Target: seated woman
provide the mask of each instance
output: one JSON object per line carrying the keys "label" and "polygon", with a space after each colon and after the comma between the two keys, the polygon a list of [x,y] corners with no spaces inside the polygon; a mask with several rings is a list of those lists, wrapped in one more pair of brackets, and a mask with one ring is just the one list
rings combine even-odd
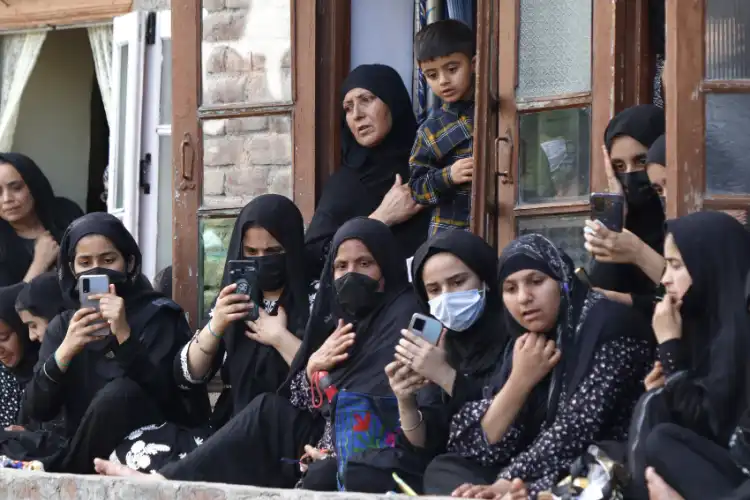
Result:
{"label": "seated woman", "polygon": [[[491,390],[478,400],[467,403],[451,418],[448,453],[434,459],[425,472],[425,493],[484,498],[491,494],[502,496],[510,491],[511,484],[533,496],[553,486],[590,444],[603,440],[624,440],[631,411],[642,391],[642,382],[651,361],[650,329],[642,316],[626,306],[606,299],[577,279],[571,259],[543,236],[532,234],[520,237],[509,245],[501,256],[499,276],[508,323],[516,338],[513,348],[507,351],[505,362]],[[465,483],[494,484],[490,486],[474,486]]]}
{"label": "seated woman", "polygon": [[49,182],[40,169],[30,158],[18,153],[1,153],[0,158],[0,192],[3,196],[3,202],[0,206],[0,287],[24,281],[28,281],[52,268],[56,264],[58,253],[58,245],[65,230],[69,224],[84,213],[76,205],[68,200],[56,198]]}
{"label": "seated woman", "polygon": [[[750,329],[745,292],[746,278],[750,269],[750,235],[737,220],[722,212],[699,212],[668,222],[665,246],[666,271],[662,280],[669,294],[658,305],[654,314],[653,327],[659,345],[660,383],[642,398],[633,417],[629,446],[629,467],[635,483],[645,492],[644,471],[649,464],[683,495],[688,492],[680,484],[690,484],[698,477],[686,478],[683,472],[676,476],[659,466],[670,459],[672,452],[656,446],[664,440],[661,430],[672,436],[674,427],[678,427],[712,441],[716,446],[726,449],[743,413],[748,409],[748,385],[745,366],[750,349],[747,336]],[[708,494],[712,499],[720,495]]]}
{"label": "seated woman", "polygon": [[181,391],[174,382],[172,375],[173,360],[190,336],[189,327],[179,306],[153,291],[141,273],[141,253],[135,241],[119,219],[107,213],[93,213],[79,219],[70,226],[62,239],[59,259],[60,287],[67,298],[77,304],[79,300],[78,278],[88,275],[107,275],[110,283],[110,293],[88,296],[99,303],[99,310],[88,308],[66,311],[49,323],[32,381],[27,386],[23,406],[24,415],[33,420],[43,422],[56,418],[62,410],[66,426],[65,433],[71,440],[65,455],[55,469],[75,473],[93,473],[93,459],[111,451],[130,431],[146,424],[168,420],[196,425],[207,418],[209,408],[206,391]]}
{"label": "seated woman", "polygon": [[0,288],[0,365],[0,372],[4,375],[0,389],[0,424],[3,429],[18,423],[21,402],[24,388],[31,378],[34,366],[37,360],[39,345],[30,341],[28,329],[21,320],[15,310],[15,304],[19,293],[24,285],[18,284]]}
{"label": "seated woman", "polygon": [[28,329],[30,340],[40,344],[43,342],[46,330],[50,322],[58,315],[68,309],[60,287],[57,272],[48,272],[40,275],[24,285],[18,295],[15,305],[16,312]]}
{"label": "seated woman", "polygon": [[664,211],[659,197],[652,187],[645,169],[648,149],[665,130],[664,110],[652,105],[640,105],[623,110],[611,120],[605,132],[604,160],[609,189],[613,193],[624,193],[626,201],[625,229],[619,233],[612,231],[595,221],[587,221],[584,231],[585,246],[596,261],[589,274],[591,284],[612,299],[633,306],[648,318],[652,315],[655,302],[655,291],[664,269],[664,261],[661,255],[664,238]]}
{"label": "seated woman", "polygon": [[[403,337],[397,347],[396,360],[386,367],[390,384],[398,400],[403,436],[399,437],[396,447],[370,451],[350,459],[347,465],[345,484],[347,490],[377,493],[399,489],[392,477],[393,471],[414,488],[421,490],[423,472],[431,459],[445,451],[450,416],[465,403],[482,397],[482,390],[502,363],[507,337],[502,314],[502,306],[497,279],[497,253],[484,240],[468,232],[458,230],[443,232],[429,239],[416,253],[412,267],[414,289],[422,303],[445,326],[444,335],[438,347],[406,330],[402,330]],[[431,385],[422,390],[423,380]]]}
{"label": "seated woman", "polygon": [[417,133],[417,124],[408,92],[399,74],[391,67],[379,64],[360,65],[351,72],[342,85],[342,102],[343,106],[341,160],[340,168],[325,182],[321,196],[305,236],[306,250],[310,275],[319,276],[327,255],[333,235],[346,221],[356,217],[368,217],[379,220],[392,228],[404,259],[411,257],[426,238],[430,215],[414,202],[407,183],[409,176],[409,156]]}
{"label": "seated woman", "polygon": [[[281,195],[267,194],[255,198],[239,214],[229,244],[221,291],[212,309],[209,322],[181,350],[175,361],[174,377],[180,386],[204,386],[220,371],[224,389],[215,406],[208,429],[183,429],[171,424],[137,430],[129,435],[111,458],[132,468],[146,472],[159,469],[179,456],[190,452],[209,435],[246,407],[257,395],[276,392],[289,375],[289,367],[299,347],[309,315],[310,302],[315,296],[315,285],[306,278],[304,256],[304,224],[300,211],[290,199]],[[249,297],[235,293],[236,287],[230,274],[230,261],[241,259],[255,261],[262,303],[257,321],[245,320],[250,308]],[[145,444],[150,446],[149,460],[138,460]]]}
{"label": "seated woman", "polygon": [[[326,450],[332,450],[333,432],[330,422],[330,407],[321,409],[310,393],[324,372],[328,372],[329,387],[376,396],[392,395],[384,369],[393,358],[394,349],[400,337],[399,331],[421,307],[408,284],[405,265],[394,237],[386,225],[373,219],[357,218],[346,223],[336,232],[303,341],[291,365],[291,374],[279,394],[267,393],[257,397],[231,420],[194,451],[181,460],[171,463],[159,471],[161,475],[149,474],[147,478],[218,482],[287,488],[293,487],[300,478],[300,455],[321,459],[311,464],[302,487],[321,489],[336,489],[336,459],[325,459]],[[134,470],[111,462],[98,460],[96,467],[100,473],[108,475],[139,475]]]}

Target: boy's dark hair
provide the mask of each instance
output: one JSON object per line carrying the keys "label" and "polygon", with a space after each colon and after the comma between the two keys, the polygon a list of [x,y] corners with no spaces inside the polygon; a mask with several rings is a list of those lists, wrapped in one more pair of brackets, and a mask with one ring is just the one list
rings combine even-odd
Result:
{"label": "boy's dark hair", "polygon": [[474,57],[476,50],[476,38],[471,28],[461,21],[449,19],[434,22],[419,31],[415,37],[414,45],[415,57],[418,63],[426,62],[455,53],[462,53],[470,59]]}

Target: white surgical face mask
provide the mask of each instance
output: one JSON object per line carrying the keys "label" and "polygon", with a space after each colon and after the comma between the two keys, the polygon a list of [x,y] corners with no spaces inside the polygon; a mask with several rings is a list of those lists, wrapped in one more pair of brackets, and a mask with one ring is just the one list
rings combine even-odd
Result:
{"label": "white surgical face mask", "polygon": [[458,332],[463,332],[472,326],[482,314],[485,306],[485,290],[474,289],[472,290],[445,293],[429,301],[431,315],[441,322],[444,326],[450,330]]}

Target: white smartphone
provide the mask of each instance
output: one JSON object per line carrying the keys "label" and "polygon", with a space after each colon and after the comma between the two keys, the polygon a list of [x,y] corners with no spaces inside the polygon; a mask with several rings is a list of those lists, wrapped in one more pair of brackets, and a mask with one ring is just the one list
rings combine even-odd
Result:
{"label": "white smartphone", "polygon": [[[106,275],[85,275],[80,277],[78,281],[79,299],[82,308],[92,308],[98,311],[100,310],[98,299],[89,299],[90,295],[109,293],[109,277]],[[102,329],[90,334],[93,336],[106,336],[110,334],[109,326],[102,320]]]}
{"label": "white smartphone", "polygon": [[409,325],[409,330],[416,335],[421,337],[433,345],[438,345],[443,328],[442,324],[434,318],[418,313],[414,313]]}

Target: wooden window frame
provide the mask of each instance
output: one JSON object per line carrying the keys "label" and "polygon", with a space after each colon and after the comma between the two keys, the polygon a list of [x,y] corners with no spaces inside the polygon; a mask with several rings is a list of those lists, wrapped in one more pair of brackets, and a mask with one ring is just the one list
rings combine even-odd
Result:
{"label": "wooden window frame", "polygon": [[172,28],[173,114],[172,118],[173,136],[172,144],[173,160],[173,282],[174,298],[188,314],[191,326],[196,327],[201,320],[198,316],[199,302],[203,297],[199,289],[200,258],[199,223],[201,218],[224,218],[236,215],[241,208],[214,210],[202,210],[203,154],[203,122],[207,120],[288,114],[292,115],[292,132],[293,198],[307,222],[311,219],[315,205],[316,179],[315,159],[316,155],[315,127],[316,117],[316,11],[319,0],[291,0],[292,98],[290,102],[255,105],[241,104],[205,106],[201,103],[202,2],[198,0],[172,0]]}
{"label": "wooden window frame", "polygon": [[112,18],[129,13],[132,9],[133,0],[58,0],[54,3],[47,0],[24,0],[4,3],[0,1],[0,30],[21,30],[54,26],[65,26],[86,23],[106,21],[111,22]]}
{"label": "wooden window frame", "polygon": [[709,194],[706,190],[707,178],[705,141],[706,123],[706,95],[724,93],[750,93],[750,83],[746,80],[706,80],[705,75],[705,30],[706,0],[666,0],[667,45],[665,71],[666,75],[667,157],[667,184],[668,188],[667,213],[668,217],[677,217],[705,209],[714,210],[747,210],[750,205],[750,194],[726,195]]}
{"label": "wooden window frame", "polygon": [[[486,144],[475,151],[477,184],[474,188],[473,230],[489,240],[495,239],[500,250],[516,237],[517,219],[536,216],[586,214],[589,210],[588,200],[517,205],[519,171],[520,115],[524,113],[555,110],[589,106],[591,110],[590,192],[602,190],[607,186],[600,149],[602,138],[607,125],[616,112],[650,94],[643,75],[627,80],[628,68],[633,64],[625,60],[626,35],[629,29],[627,12],[634,7],[621,1],[593,1],[591,71],[591,91],[538,99],[516,99],[518,72],[518,34],[520,18],[520,0],[496,0],[498,16],[488,16],[490,0],[478,0],[478,14],[479,58],[478,63],[477,120],[480,137],[489,137],[488,125],[481,125],[485,115],[480,106],[481,102],[490,103],[493,90],[479,83],[486,81],[492,66],[481,57],[483,49],[486,54],[492,42],[486,39],[493,36],[484,24],[491,21],[497,23],[496,39],[498,44],[497,87],[498,118],[495,139],[494,162],[487,159]],[[631,51],[631,61],[643,62],[646,44],[640,43],[636,49]],[[631,12],[630,20],[644,16],[645,0],[638,0],[638,10]],[[496,226],[494,233],[482,228],[483,222],[494,219]],[[482,194],[497,192],[494,203],[486,201]],[[626,94],[625,90],[636,86],[635,82],[639,82],[636,90]]]}

